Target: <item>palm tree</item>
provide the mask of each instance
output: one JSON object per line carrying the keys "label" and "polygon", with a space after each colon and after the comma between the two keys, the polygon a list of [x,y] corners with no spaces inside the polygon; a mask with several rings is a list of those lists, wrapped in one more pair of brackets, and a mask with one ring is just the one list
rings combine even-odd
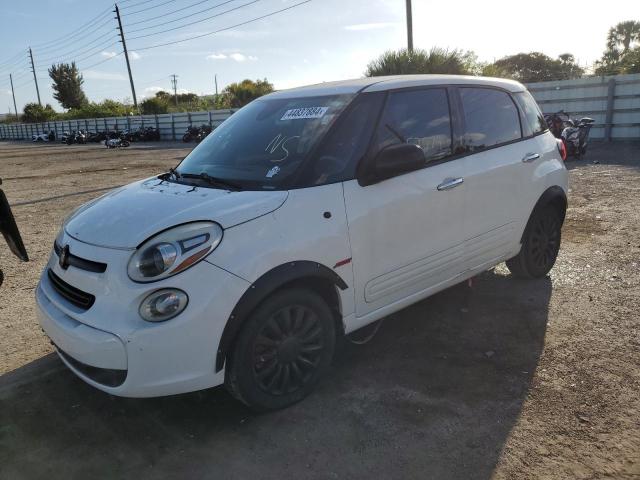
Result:
{"label": "palm tree", "polygon": [[387,75],[410,74],[458,74],[462,75],[473,74],[476,67],[476,56],[471,52],[465,52],[458,50],[449,50],[435,47],[428,51],[417,49],[410,52],[406,49],[385,52],[381,56],[369,63],[364,75],[369,77]]}
{"label": "palm tree", "polygon": [[[607,47],[610,52],[619,52],[619,56],[622,56],[628,52],[633,41],[640,41],[640,22],[636,21],[624,21],[610,28],[607,39]],[[619,45],[623,47],[622,52],[619,51]]]}

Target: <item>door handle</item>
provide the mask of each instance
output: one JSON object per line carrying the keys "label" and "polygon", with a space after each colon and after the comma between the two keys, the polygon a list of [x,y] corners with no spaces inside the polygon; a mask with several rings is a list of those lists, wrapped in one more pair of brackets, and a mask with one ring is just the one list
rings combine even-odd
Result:
{"label": "door handle", "polygon": [[527,163],[531,162],[541,157],[540,156],[538,153],[528,153],[523,157],[522,162]]}
{"label": "door handle", "polygon": [[437,186],[437,190],[440,191],[449,190],[463,184],[464,181],[463,178],[447,178],[449,179],[445,179],[442,183]]}

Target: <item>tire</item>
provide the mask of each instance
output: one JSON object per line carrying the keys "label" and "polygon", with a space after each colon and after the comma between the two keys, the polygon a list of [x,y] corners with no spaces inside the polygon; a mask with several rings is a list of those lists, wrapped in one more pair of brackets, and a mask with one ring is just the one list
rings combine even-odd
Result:
{"label": "tire", "polygon": [[183,135],[182,140],[183,142],[187,143],[191,141],[191,135],[187,133]]}
{"label": "tire", "polygon": [[229,357],[226,372],[226,385],[232,395],[255,411],[261,412],[287,407],[303,399],[309,394],[330,365],[335,350],[336,332],[334,318],[326,302],[317,294],[309,290],[295,288],[274,293],[254,310],[241,330]]}
{"label": "tire", "polygon": [[548,274],[554,265],[558,254],[561,241],[561,228],[562,222],[556,209],[550,205],[535,209],[528,223],[524,234],[521,250],[517,256],[507,260],[506,265],[514,276],[522,278],[541,278]]}

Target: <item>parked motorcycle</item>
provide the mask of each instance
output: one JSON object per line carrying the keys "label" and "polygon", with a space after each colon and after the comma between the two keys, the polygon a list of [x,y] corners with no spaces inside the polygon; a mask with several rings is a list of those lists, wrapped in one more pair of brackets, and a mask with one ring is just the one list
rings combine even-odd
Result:
{"label": "parked motorcycle", "polygon": [[98,143],[102,142],[107,139],[107,133],[103,131],[104,132],[94,132],[88,133],[87,137],[87,141],[90,142],[94,143]]}
{"label": "parked motorcycle", "polygon": [[[27,262],[29,259],[9,204],[5,194],[1,188],[0,191],[0,231],[3,235],[12,253],[18,257],[22,261]],[[0,269],[0,285],[2,285],[4,279],[4,275]],[[2,184],[2,180],[0,178],[0,185]]]}
{"label": "parked motorcycle", "polygon": [[204,124],[200,127],[198,136],[195,140],[199,143],[200,142],[213,131],[213,129],[210,125]]}
{"label": "parked motorcycle", "polygon": [[579,159],[586,154],[589,134],[592,127],[595,122],[591,117],[584,117],[579,120],[575,120],[562,110],[552,114],[546,114],[545,119],[551,131],[555,136],[563,141],[567,152],[567,156],[573,156]]}
{"label": "parked motorcycle", "polygon": [[194,126],[189,126],[186,131],[182,138],[182,141],[186,143],[187,142],[196,141],[198,137],[200,134],[200,130],[198,127]]}
{"label": "parked motorcycle", "polygon": [[130,141],[126,137],[125,133],[120,133],[117,135],[112,135],[103,142],[107,148],[111,148],[130,147]]}

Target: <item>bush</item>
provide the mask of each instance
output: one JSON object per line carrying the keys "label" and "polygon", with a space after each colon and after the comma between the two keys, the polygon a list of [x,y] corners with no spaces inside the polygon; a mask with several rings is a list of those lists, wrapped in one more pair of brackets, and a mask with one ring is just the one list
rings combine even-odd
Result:
{"label": "bush", "polygon": [[473,53],[459,50],[451,50],[434,47],[429,51],[417,49],[410,52],[406,49],[385,52],[378,58],[369,63],[365,72],[365,76],[401,75],[406,74],[451,74],[468,75],[476,73],[477,67],[476,57]]}
{"label": "bush", "polygon": [[141,112],[144,114],[161,114],[168,113],[169,109],[169,104],[167,100],[163,98],[157,96],[150,98],[146,99],[140,104]]}
{"label": "bush", "polygon": [[74,119],[93,118],[114,117],[135,114],[136,112],[132,105],[128,105],[112,100],[105,100],[99,103],[92,102],[84,105],[78,108],[71,109],[67,112],[59,115],[59,119]]}
{"label": "bush", "polygon": [[27,103],[24,108],[24,112],[22,117],[22,121],[28,123],[37,123],[55,119],[57,114],[49,104],[43,107],[37,103]]}

